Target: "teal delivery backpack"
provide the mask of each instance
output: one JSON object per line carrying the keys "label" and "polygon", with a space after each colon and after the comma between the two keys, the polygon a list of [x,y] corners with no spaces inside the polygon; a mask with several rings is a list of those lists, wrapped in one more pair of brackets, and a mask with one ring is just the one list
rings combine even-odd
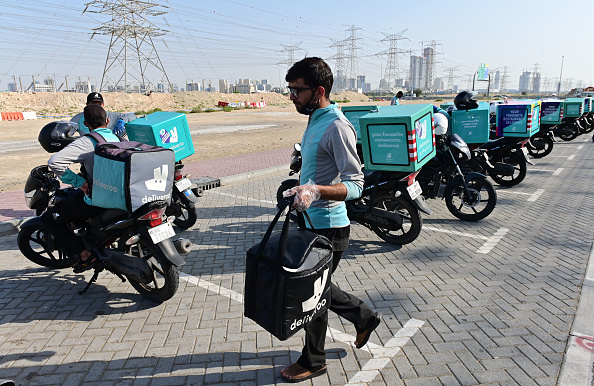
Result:
{"label": "teal delivery backpack", "polygon": [[92,205],[104,208],[120,209],[133,212],[145,204],[153,201],[160,200],[170,203],[172,191],[174,173],[175,157],[173,150],[134,141],[108,142],[98,133],[92,132],[86,135],[96,140],[93,171],[92,192]]}

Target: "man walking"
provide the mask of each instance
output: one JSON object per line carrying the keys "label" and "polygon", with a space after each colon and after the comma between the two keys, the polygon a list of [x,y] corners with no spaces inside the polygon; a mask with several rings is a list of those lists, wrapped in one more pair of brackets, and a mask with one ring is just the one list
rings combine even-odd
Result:
{"label": "man walking", "polygon": [[[315,57],[308,57],[294,64],[287,73],[286,80],[289,84],[290,96],[298,112],[309,116],[309,121],[301,142],[302,166],[300,177],[300,185],[287,191],[285,195],[295,195],[294,207],[301,211],[307,210],[316,232],[329,238],[333,243],[333,270],[337,267],[343,253],[348,248],[350,229],[350,225],[344,201],[360,197],[364,180],[356,150],[356,133],[354,128],[330,98],[333,76],[330,68],[322,59]],[[326,373],[326,361],[324,347],[329,314],[325,312],[304,326],[305,342],[301,357],[297,361],[281,371],[282,378],[290,382],[300,382]],[[360,348],[366,344],[372,332],[381,322],[380,315],[372,311],[370,307],[358,298],[341,290],[335,284],[331,284],[331,301],[330,310],[353,323],[357,332],[355,347]]]}

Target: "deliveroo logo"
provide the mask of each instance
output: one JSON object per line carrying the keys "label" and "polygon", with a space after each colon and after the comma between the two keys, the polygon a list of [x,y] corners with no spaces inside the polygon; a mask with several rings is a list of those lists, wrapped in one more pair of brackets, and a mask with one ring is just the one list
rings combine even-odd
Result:
{"label": "deliveroo logo", "polygon": [[167,185],[168,169],[168,165],[163,165],[162,168],[157,167],[153,170],[154,174],[154,178],[150,180],[145,181],[146,188],[149,190],[160,191],[165,191]]}
{"label": "deliveroo logo", "polygon": [[317,279],[314,283],[314,293],[312,297],[306,301],[302,302],[302,306],[303,312],[308,312],[314,309],[318,304],[318,302],[322,295],[327,280],[328,274],[328,268],[324,272],[322,277]]}
{"label": "deliveroo logo", "polygon": [[173,127],[170,131],[163,129],[160,130],[159,135],[161,139],[162,143],[174,143],[178,142],[179,139],[177,129],[176,127]]}

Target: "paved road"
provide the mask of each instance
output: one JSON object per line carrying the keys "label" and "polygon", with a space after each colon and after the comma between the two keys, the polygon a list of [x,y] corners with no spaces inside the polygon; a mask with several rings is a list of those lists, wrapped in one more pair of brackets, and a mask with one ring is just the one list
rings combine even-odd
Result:
{"label": "paved road", "polygon": [[[556,143],[553,153],[530,168],[525,182],[511,189],[497,188],[499,202],[491,217],[476,223],[464,223],[451,216],[442,200],[428,201],[435,213],[424,218],[424,228],[418,240],[401,248],[385,243],[363,226],[353,225],[351,245],[332,280],[369,303],[385,317],[363,351],[352,347],[355,328],[331,313],[329,322],[328,375],[314,380],[313,385],[369,384],[374,385],[470,385],[481,384],[560,385],[586,384],[591,365],[594,329],[590,314],[576,319],[592,248],[594,203],[594,142]],[[68,270],[49,270],[30,263],[18,252],[14,235],[0,238],[0,378],[15,378],[18,384],[193,385],[280,384],[279,370],[298,358],[304,333],[281,343],[242,315],[245,250],[259,241],[272,217],[276,187],[287,174],[283,172],[233,183],[206,192],[198,204],[199,219],[195,227],[180,234],[195,242],[183,271],[179,292],[162,306],[143,300],[128,284],[105,272],[86,295],[77,294],[92,274],[74,274]],[[565,358],[578,358],[571,366],[561,367]]]}

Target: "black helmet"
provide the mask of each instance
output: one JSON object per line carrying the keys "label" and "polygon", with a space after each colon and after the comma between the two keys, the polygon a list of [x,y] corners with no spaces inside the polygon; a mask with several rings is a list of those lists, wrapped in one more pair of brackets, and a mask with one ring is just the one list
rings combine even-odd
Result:
{"label": "black helmet", "polygon": [[476,99],[474,99],[477,93],[469,91],[462,91],[455,97],[454,102],[455,105],[458,110],[468,110],[478,108],[478,103]]}
{"label": "black helmet", "polygon": [[58,152],[78,138],[74,136],[78,129],[78,124],[70,121],[59,121],[57,122],[52,122],[44,126],[40,132],[38,137],[38,141],[45,150],[50,153]]}
{"label": "black helmet", "polygon": [[45,209],[47,206],[49,201],[48,186],[51,186],[52,181],[55,177],[54,173],[49,169],[48,165],[43,165],[34,168],[31,172],[26,182],[24,190],[26,203],[29,208],[34,209]]}

